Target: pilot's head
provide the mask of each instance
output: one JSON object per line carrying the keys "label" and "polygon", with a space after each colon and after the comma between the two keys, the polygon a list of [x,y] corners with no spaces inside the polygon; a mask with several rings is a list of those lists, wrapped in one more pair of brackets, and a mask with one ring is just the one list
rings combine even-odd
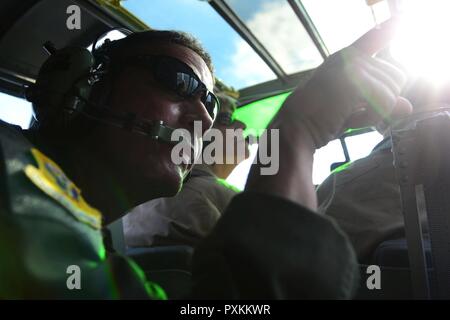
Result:
{"label": "pilot's head", "polygon": [[[223,157],[219,164],[214,165],[219,166],[223,164],[235,167],[244,160],[249,157],[248,141],[242,133],[246,126],[246,125],[234,117],[234,113],[236,110],[236,100],[229,96],[223,93],[218,93],[217,95],[219,99],[221,107],[217,117],[214,122],[213,127],[221,132],[223,139],[222,149],[220,153]],[[238,150],[244,150],[244,154],[238,154]],[[228,130],[228,135],[233,139],[226,140]],[[233,143],[233,146],[227,146],[227,143]]]}
{"label": "pilot's head", "polygon": [[[103,49],[96,52],[107,57],[107,73],[93,86],[89,100],[97,105],[104,106],[116,114],[134,113],[137,118],[152,121],[163,121],[166,126],[173,128],[184,128],[194,134],[194,121],[201,121],[203,132],[210,128],[213,122],[214,103],[206,103],[211,100],[207,93],[213,91],[214,81],[210,57],[196,40],[184,33],[169,31],[148,31],[133,34],[123,39],[111,42]],[[171,158],[172,144],[99,122],[80,115],[68,127],[50,130],[55,135],[60,134],[54,130],[62,130],[66,136],[71,136],[73,145],[83,144],[114,177],[115,181],[132,197],[133,204],[137,204],[158,196],[173,196],[180,188],[183,180],[193,165],[175,165]],[[192,79],[204,84],[205,90],[190,92],[188,84],[192,84]]]}
{"label": "pilot's head", "polygon": [[[132,112],[144,119],[162,121],[171,128],[185,128],[194,134],[194,121],[201,121],[203,132],[210,128],[213,120],[204,103],[201,94],[186,98],[181,96],[174,88],[167,85],[165,77],[170,77],[176,81],[176,73],[191,69],[209,91],[213,91],[213,78],[210,58],[194,39],[184,34],[168,32],[155,33],[152,31],[130,36],[116,43],[111,56],[111,63],[113,70],[108,97],[105,104],[117,111]],[[103,156],[111,161],[114,170],[122,173],[120,184],[131,185],[142,178],[149,183],[157,185],[163,195],[174,195],[180,188],[183,179],[191,169],[193,165],[175,165],[171,158],[171,152],[173,145],[141,136],[111,127],[98,127],[95,137],[98,144],[103,144]],[[94,99],[97,94],[104,94],[96,89],[93,93]],[[148,59],[148,62],[137,61],[141,59]]]}

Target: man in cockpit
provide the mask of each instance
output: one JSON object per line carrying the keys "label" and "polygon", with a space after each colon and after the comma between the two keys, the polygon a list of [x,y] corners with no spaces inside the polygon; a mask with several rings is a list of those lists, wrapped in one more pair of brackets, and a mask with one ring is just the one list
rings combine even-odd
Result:
{"label": "man in cockpit", "polygon": [[[37,119],[35,129],[23,132],[4,123],[0,127],[0,189],[0,296],[4,298],[117,298],[141,297],[164,298],[164,291],[156,285],[145,281],[135,263],[126,257],[105,253],[101,232],[102,227],[136,206],[151,199],[177,194],[195,159],[177,165],[171,158],[172,145],[169,133],[179,128],[187,130],[197,140],[212,125],[217,109],[213,92],[214,77],[210,58],[191,37],[178,32],[146,31],[109,43],[92,56],[80,49],[68,48],[55,52],[41,68],[35,87],[31,94]],[[378,29],[374,29],[349,47],[333,55],[320,67],[306,86],[293,92],[269,126],[269,130],[279,130],[279,142],[280,160],[279,171],[273,175],[260,175],[261,163],[252,166],[245,191],[234,198],[209,236],[198,246],[193,259],[194,286],[192,298],[351,298],[355,293],[359,274],[353,250],[347,238],[332,219],[316,214],[317,200],[311,178],[314,151],[336,137],[345,126],[356,120],[353,115],[358,112],[358,120],[374,124],[381,116],[372,110],[374,102],[388,113],[406,103],[398,97],[406,77],[393,66],[378,61],[371,56],[388,43],[393,25],[389,23]],[[203,131],[195,133],[195,122],[202,124]]]}
{"label": "man in cockpit", "polygon": [[[223,137],[214,158],[214,162],[207,164],[203,156],[201,162],[195,165],[189,177],[178,194],[174,197],[161,198],[150,201],[139,206],[126,215],[123,219],[125,244],[130,247],[139,247],[185,245],[194,247],[210,233],[229,203],[239,190],[226,182],[225,180],[238,165],[249,156],[248,140],[244,138],[243,131],[245,124],[232,118],[236,107],[234,99],[222,93],[218,93],[221,108],[213,125],[214,130]],[[236,133],[230,142],[234,145],[227,147],[226,138],[226,131]],[[243,150],[242,154],[238,154],[238,149]]]}

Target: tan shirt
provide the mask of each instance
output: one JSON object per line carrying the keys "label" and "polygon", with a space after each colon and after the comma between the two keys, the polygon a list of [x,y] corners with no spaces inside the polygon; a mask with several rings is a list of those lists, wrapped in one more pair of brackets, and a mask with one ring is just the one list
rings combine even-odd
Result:
{"label": "tan shirt", "polygon": [[174,197],[156,199],[139,206],[124,217],[124,232],[126,245],[132,247],[140,247],[166,245],[187,245],[194,246],[211,231],[233,197],[237,192],[220,182],[207,165],[196,165],[193,170],[191,178],[185,184],[179,194]]}
{"label": "tan shirt", "polygon": [[376,247],[379,243],[385,240],[402,237],[404,225],[400,199],[400,190],[396,181],[393,163],[393,155],[389,149],[372,153],[367,157],[353,162],[344,170],[330,175],[319,187],[317,191],[319,204],[319,211],[333,217],[339,225],[348,235],[354,247],[360,261],[365,259]]}
{"label": "tan shirt", "polygon": [[[395,172],[390,144],[384,148],[376,149],[367,157],[353,162],[344,170],[331,174],[319,187],[317,191],[319,206],[319,211],[333,217],[339,225],[348,235],[356,251],[359,261],[365,262],[382,241],[404,237],[404,219],[401,206],[400,189],[395,176]],[[398,124],[398,128],[405,130],[413,128],[416,122],[424,119],[442,115],[450,116],[448,111],[437,110],[429,113],[418,113]],[[426,216],[422,213],[421,219],[423,232],[428,232],[428,227],[426,221]]]}

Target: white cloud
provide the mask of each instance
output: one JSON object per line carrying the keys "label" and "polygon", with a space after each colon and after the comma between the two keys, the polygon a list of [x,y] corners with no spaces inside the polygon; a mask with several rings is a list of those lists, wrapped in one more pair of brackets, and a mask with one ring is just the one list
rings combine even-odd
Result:
{"label": "white cloud", "polygon": [[310,68],[315,67],[322,62],[320,55],[306,31],[304,29],[300,21],[287,1],[272,1],[264,3],[260,11],[255,14],[247,24],[250,30],[257,36],[259,40],[269,51],[272,55],[287,72],[290,73]]}
{"label": "white cloud", "polygon": [[245,87],[270,80],[277,78],[271,70],[246,42],[240,38],[234,43],[235,51],[231,58],[231,63],[227,70],[230,74],[230,77],[233,78],[235,83],[239,83],[241,87]]}
{"label": "white cloud", "polygon": [[[318,66],[323,61],[314,45],[290,6],[287,2],[272,1],[274,2],[264,2],[260,9],[247,23],[248,28],[255,34],[258,39],[278,62],[287,73],[292,73]],[[256,57],[253,51],[241,38],[235,42],[235,52],[232,57],[230,69],[233,70],[233,76],[247,85],[256,83],[268,80],[273,74],[267,66],[262,61],[259,57]]]}

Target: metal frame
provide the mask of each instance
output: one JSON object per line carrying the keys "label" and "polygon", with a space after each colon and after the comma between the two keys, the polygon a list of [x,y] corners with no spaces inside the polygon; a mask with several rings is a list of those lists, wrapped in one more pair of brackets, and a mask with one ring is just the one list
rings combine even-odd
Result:
{"label": "metal frame", "polygon": [[366,127],[362,128],[353,129],[349,132],[345,132],[341,137],[341,138],[345,138],[343,139],[350,137],[367,133],[375,131],[376,130],[371,127]]}
{"label": "metal frame", "polygon": [[394,164],[396,177],[400,187],[401,200],[405,226],[405,232],[408,248],[408,253],[411,273],[412,287],[414,298],[419,300],[430,299],[430,291],[426,260],[423,241],[423,235],[416,197],[418,192],[422,194],[421,189],[417,189],[418,182],[416,176],[418,166],[416,152],[418,146],[416,136],[414,130],[403,130],[396,131],[391,131],[392,147],[394,158]]}
{"label": "metal frame", "polygon": [[351,161],[347,145],[344,137],[340,137],[339,139],[341,144],[341,146],[343,150],[345,158],[345,162],[347,163]]}
{"label": "metal frame", "polygon": [[247,102],[254,101],[277,94],[292,90],[296,88],[305,84],[312,76],[314,72],[314,68],[313,70],[308,70],[289,75],[283,83],[280,79],[275,79],[242,89],[239,91],[240,95],[239,102]]}
{"label": "metal frame", "polygon": [[313,22],[306,10],[301,1],[297,0],[287,0],[288,2],[299,19],[321,55],[323,59],[326,59],[330,54],[323,40]]}

